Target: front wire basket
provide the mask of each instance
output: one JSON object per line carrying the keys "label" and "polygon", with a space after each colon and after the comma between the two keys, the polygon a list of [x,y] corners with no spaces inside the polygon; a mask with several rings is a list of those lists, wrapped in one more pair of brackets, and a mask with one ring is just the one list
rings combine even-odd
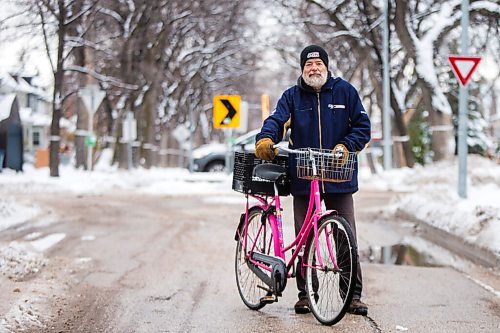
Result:
{"label": "front wire basket", "polygon": [[[301,179],[306,179],[311,180],[315,178],[329,182],[346,182],[352,179],[354,169],[356,161],[356,152],[349,152],[347,157],[339,157],[333,154],[331,150],[307,148],[301,148],[296,157],[297,165],[297,177]],[[311,151],[312,153],[317,172],[317,176],[314,176],[313,171],[313,162],[310,158]]]}

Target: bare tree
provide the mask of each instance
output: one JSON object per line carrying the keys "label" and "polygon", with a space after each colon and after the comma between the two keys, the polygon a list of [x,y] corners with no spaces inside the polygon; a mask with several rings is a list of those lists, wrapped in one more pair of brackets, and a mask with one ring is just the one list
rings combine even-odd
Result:
{"label": "bare tree", "polygon": [[[430,0],[389,0],[389,16],[394,32],[390,35],[391,67],[390,71],[392,82],[390,96],[391,107],[394,112],[395,135],[401,137],[406,165],[412,166],[414,162],[403,115],[409,109],[415,109],[422,104],[430,114],[432,135],[432,148],[435,160],[446,158],[453,152],[453,137],[452,109],[446,95],[447,85],[447,78],[441,74],[448,65],[440,55],[440,51],[453,48],[452,36],[456,36],[456,31],[461,18],[460,0],[446,2]],[[381,56],[382,34],[381,28],[382,14],[381,2],[341,0],[327,2],[315,0],[299,1],[288,1],[276,0],[281,6],[288,9],[290,15],[281,19],[284,26],[294,25],[303,32],[296,40],[300,43],[320,43],[328,48],[335,68],[346,78],[353,81],[360,89],[360,93],[370,108],[381,109],[381,96],[382,60]],[[493,1],[471,1],[471,13],[476,29],[472,38],[483,35],[494,27],[498,30],[498,4]],[[290,58],[289,49],[282,47],[282,53],[286,59]],[[291,46],[293,52],[297,51],[297,44]],[[498,44],[495,51],[498,55]]]}
{"label": "bare tree", "polygon": [[111,56],[119,58],[118,64],[105,54],[101,54],[100,69],[105,74],[120,77],[122,81],[132,83],[138,86],[137,90],[125,92],[116,88],[108,95],[117,97],[115,102],[119,119],[125,109],[133,111],[139,121],[138,126],[140,139],[143,143],[138,154],[144,161],[144,166],[149,167],[153,165],[154,156],[162,137],[166,135],[180,123],[188,123],[188,110],[193,110],[195,116],[193,127],[198,128],[199,122],[207,117],[214,91],[223,86],[228,86],[241,81],[241,77],[252,72],[251,53],[245,52],[246,43],[241,41],[244,31],[240,22],[236,23],[235,19],[244,16],[245,6],[240,3],[231,1],[208,1],[189,3],[182,1],[156,1],[145,3],[141,1],[134,2],[115,2],[103,3],[100,12],[106,18],[108,34],[116,36],[111,42],[113,50],[120,50]]}

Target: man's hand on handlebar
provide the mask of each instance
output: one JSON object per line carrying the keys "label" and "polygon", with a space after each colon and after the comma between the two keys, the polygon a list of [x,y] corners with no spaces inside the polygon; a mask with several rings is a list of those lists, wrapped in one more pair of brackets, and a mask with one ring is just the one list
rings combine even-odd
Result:
{"label": "man's hand on handlebar", "polygon": [[273,160],[278,154],[278,149],[274,148],[275,144],[270,138],[263,138],[256,142],[255,147],[255,154],[258,158],[269,161]]}
{"label": "man's hand on handlebar", "polygon": [[349,152],[346,146],[342,144],[338,144],[333,148],[332,153],[334,156],[334,157],[342,167],[347,161],[349,154]]}

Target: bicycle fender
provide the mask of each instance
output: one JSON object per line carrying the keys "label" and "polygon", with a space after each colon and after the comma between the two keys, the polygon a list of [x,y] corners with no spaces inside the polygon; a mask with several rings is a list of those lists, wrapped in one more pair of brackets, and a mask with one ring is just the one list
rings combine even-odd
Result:
{"label": "bicycle fender", "polygon": [[[238,224],[237,228],[235,232],[235,236],[234,239],[235,241],[239,241],[240,235],[240,233],[244,225],[245,221],[246,213],[242,213],[240,216],[240,220]],[[248,210],[248,213],[249,215],[251,211],[255,209],[259,209],[259,210],[263,211],[262,207],[254,206]],[[263,213],[263,218],[265,218],[265,217]],[[263,223],[265,223],[264,221]],[[265,219],[264,220],[265,222]]]}
{"label": "bicycle fender", "polygon": [[339,215],[338,211],[334,210],[327,210],[319,217],[320,219],[326,216],[335,215]]}
{"label": "bicycle fender", "polygon": [[235,241],[239,241],[240,235],[240,231],[244,225],[245,221],[245,218],[246,214],[244,213],[242,213],[240,217],[240,220],[236,230],[235,233],[234,239]]}

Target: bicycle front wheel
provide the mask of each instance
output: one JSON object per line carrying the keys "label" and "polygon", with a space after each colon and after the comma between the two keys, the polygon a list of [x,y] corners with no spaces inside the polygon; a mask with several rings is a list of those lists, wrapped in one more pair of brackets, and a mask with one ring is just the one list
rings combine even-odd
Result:
{"label": "bicycle front wheel", "polygon": [[[343,318],[351,302],[356,281],[357,265],[357,249],[354,236],[347,221],[342,217],[335,215],[328,215],[318,221],[318,243],[316,244],[313,230],[311,233],[305,255],[305,269],[306,289],[312,312],[318,321],[325,325],[333,325]],[[321,257],[322,265],[318,259],[318,251]]]}
{"label": "bicycle front wheel", "polygon": [[258,252],[269,255],[274,248],[273,237],[271,227],[267,218],[263,218],[264,211],[258,207],[252,207],[248,213],[247,241],[245,249],[245,227],[243,223],[239,231],[240,236],[236,247],[235,264],[236,281],[240,296],[246,306],[254,310],[258,310],[266,305],[260,300],[268,294],[266,285],[259,278],[249,267],[247,263],[246,255],[253,249]]}

